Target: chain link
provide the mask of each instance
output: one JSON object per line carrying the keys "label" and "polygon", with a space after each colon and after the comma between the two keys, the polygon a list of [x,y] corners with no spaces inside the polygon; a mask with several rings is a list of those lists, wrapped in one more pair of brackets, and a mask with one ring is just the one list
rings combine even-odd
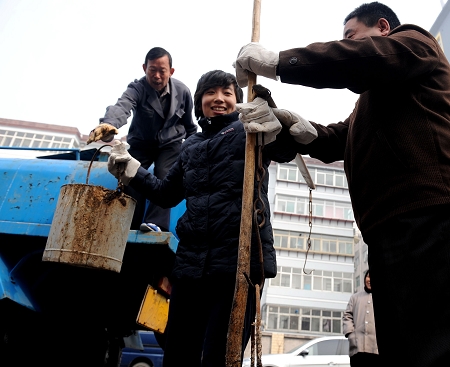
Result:
{"label": "chain link", "polygon": [[308,255],[309,251],[311,247],[311,243],[312,223],[312,208],[313,210],[312,201],[312,190],[310,187],[309,194],[309,211],[308,215],[309,229],[309,233],[307,241],[307,248],[303,269],[304,274],[310,274],[311,274],[313,270],[312,270],[308,273],[307,273],[305,269]]}
{"label": "chain link", "polygon": [[[266,173],[266,171],[263,165],[262,155],[262,151],[264,147],[264,143],[262,134],[258,134],[257,139],[256,160],[257,164],[255,168],[255,177],[257,184],[257,194],[254,199],[253,208],[253,223],[255,228],[256,238],[256,245],[258,246],[260,273],[259,284],[253,285],[249,279],[248,280],[249,284],[255,288],[255,300],[248,300],[256,302],[256,311],[255,320],[252,324],[251,343],[251,366],[255,366],[255,361],[257,367],[262,367],[261,357],[262,355],[261,328],[260,326],[261,322],[260,299],[259,298],[264,286],[264,268],[262,246],[260,234],[260,230],[264,225],[266,220],[265,215],[265,205],[260,194]],[[256,355],[256,362],[255,359],[255,353]]]}

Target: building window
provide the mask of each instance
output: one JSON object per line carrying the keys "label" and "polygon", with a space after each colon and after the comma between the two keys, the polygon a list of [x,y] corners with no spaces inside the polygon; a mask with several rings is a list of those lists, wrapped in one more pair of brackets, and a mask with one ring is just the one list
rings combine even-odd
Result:
{"label": "building window", "polygon": [[279,169],[278,173],[278,177],[280,180],[284,180],[297,182],[298,180],[299,172],[297,168],[293,166],[289,166],[285,165]]}
{"label": "building window", "polygon": [[35,148],[67,148],[69,149],[79,147],[78,142],[73,138],[64,137],[47,135],[12,131],[0,130],[0,146],[18,147]]}
{"label": "building window", "polygon": [[355,250],[354,259],[355,266],[356,268],[359,264],[360,259],[359,258],[359,250]]}
{"label": "building window", "polygon": [[278,211],[283,212],[295,214],[300,214],[307,215],[306,207],[307,209],[307,202],[306,198],[302,198],[293,196],[287,196],[277,195],[276,202],[276,207]]}
{"label": "building window", "polygon": [[[319,253],[336,254],[348,256],[353,256],[353,241],[350,239],[345,239],[322,237],[318,235],[312,235],[310,239],[311,241],[311,247],[310,251]],[[290,231],[274,230],[274,247],[276,248],[294,250],[303,251],[307,251],[307,242],[308,234]]]}
{"label": "building window", "polygon": [[327,171],[329,172],[323,171],[321,171],[317,170],[316,175],[316,179],[315,183],[316,183],[319,185],[323,185],[332,186],[334,185],[334,181],[333,172]]}
{"label": "building window", "polygon": [[[313,216],[337,219],[350,220],[354,220],[352,207],[350,203],[340,202],[335,201],[313,200],[312,203],[312,212]],[[301,215],[308,215],[309,205],[308,199],[296,196],[280,195],[276,195],[275,204],[276,211]]]}
{"label": "building window", "polygon": [[[325,169],[319,168],[308,168],[310,174],[315,184],[318,185],[332,186],[344,188],[348,188],[348,184],[344,172],[340,170]],[[277,179],[280,180],[295,182],[300,182],[305,183],[305,181],[297,167],[291,164],[278,164],[278,172]]]}
{"label": "building window", "polygon": [[363,261],[364,263],[368,263],[368,248],[367,246],[363,246],[362,253]]}
{"label": "building window", "polygon": [[272,305],[268,305],[267,324],[268,325],[267,329],[275,331],[308,332],[314,332],[334,334],[341,334],[342,311],[314,309],[310,309],[298,307],[288,307]]}
{"label": "building window", "polygon": [[270,279],[270,286],[274,286],[297,289],[343,293],[353,293],[353,275],[352,273],[315,270],[310,274],[304,274],[301,268],[278,266],[277,269],[277,274],[275,278]]}

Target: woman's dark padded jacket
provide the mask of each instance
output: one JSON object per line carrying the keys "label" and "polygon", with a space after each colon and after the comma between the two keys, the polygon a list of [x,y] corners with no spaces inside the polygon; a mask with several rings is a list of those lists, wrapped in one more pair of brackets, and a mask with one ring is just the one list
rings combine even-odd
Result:
{"label": "woman's dark padded jacket", "polygon": [[[204,118],[199,121],[202,131],[191,136],[182,145],[181,153],[164,180],[159,180],[140,166],[136,176],[130,181],[130,186],[146,194],[147,198],[161,207],[173,207],[186,198],[186,211],[178,221],[176,229],[179,241],[173,274],[175,278],[199,278],[206,274],[236,273],[240,229],[246,134],[236,111],[228,115],[220,116],[209,119]],[[270,209],[267,195],[268,185],[268,174],[267,169],[271,161],[288,162],[294,159],[296,153],[287,129],[283,128],[277,136],[277,140],[263,148],[263,165],[266,171],[261,190],[261,197],[265,207],[265,224],[260,230],[263,252],[265,278],[276,276],[276,255],[273,246],[273,235],[270,220]],[[255,233],[253,227],[251,265],[252,276],[259,276],[259,258],[255,242]],[[255,182],[255,194],[258,186]]]}

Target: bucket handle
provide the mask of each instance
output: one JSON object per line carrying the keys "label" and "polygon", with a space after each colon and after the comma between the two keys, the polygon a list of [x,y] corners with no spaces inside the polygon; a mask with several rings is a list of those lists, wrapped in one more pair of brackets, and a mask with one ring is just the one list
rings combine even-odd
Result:
{"label": "bucket handle", "polygon": [[105,144],[97,149],[95,153],[93,155],[90,162],[87,174],[86,180],[86,184],[88,184],[89,180],[90,172],[92,165],[93,162],[97,155],[100,151],[103,148],[107,146],[111,146],[109,144]]}

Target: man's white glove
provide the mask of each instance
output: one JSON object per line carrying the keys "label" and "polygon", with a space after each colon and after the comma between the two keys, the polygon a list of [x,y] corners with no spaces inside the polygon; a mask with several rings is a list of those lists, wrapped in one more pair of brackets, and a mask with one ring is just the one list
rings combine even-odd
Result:
{"label": "man's white glove", "polygon": [[134,178],[140,165],[140,162],[131,156],[128,152],[124,143],[118,141],[118,144],[114,145],[111,150],[110,155],[108,159],[108,168],[109,172],[113,175],[125,185],[128,185],[132,178]]}
{"label": "man's white glove", "polygon": [[318,134],[316,129],[312,125],[309,121],[303,118],[297,114],[288,110],[273,108],[272,110],[274,114],[279,120],[282,124],[289,128],[290,133],[294,138],[298,142],[302,144],[308,144],[317,138]]}
{"label": "man's white glove", "polygon": [[252,42],[242,47],[233,66],[236,68],[236,77],[238,85],[242,88],[246,87],[248,84],[248,72],[253,72],[254,74],[277,80],[276,70],[279,62],[279,57],[278,53],[267,50],[257,42]]}
{"label": "man's white glove", "polygon": [[281,131],[282,127],[280,123],[268,105],[267,101],[257,96],[252,102],[246,103],[240,103],[236,104],[236,109],[239,113],[239,118],[243,123],[245,131],[249,133],[264,133],[264,144],[268,144],[272,142],[276,139],[276,135]]}
{"label": "man's white glove", "polygon": [[105,142],[109,142],[113,140],[114,136],[115,135],[119,133],[118,129],[111,125],[106,123],[101,123],[95,128],[90,132],[89,137],[86,143],[86,145],[96,141],[101,140]]}

